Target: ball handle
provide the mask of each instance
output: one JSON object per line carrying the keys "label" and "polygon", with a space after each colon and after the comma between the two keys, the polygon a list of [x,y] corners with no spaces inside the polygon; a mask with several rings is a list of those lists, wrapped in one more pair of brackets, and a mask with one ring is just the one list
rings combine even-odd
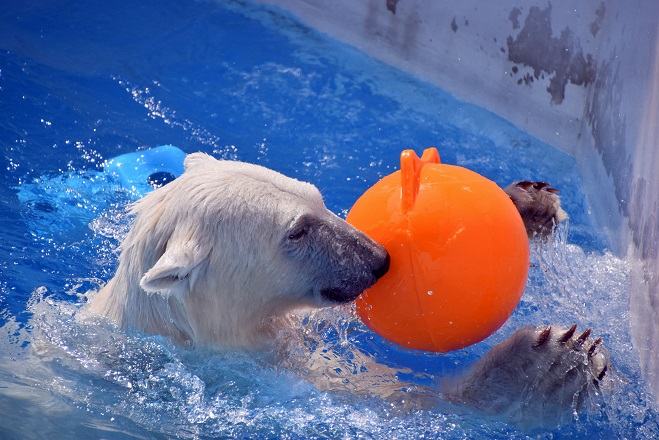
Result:
{"label": "ball handle", "polygon": [[412,210],[420,187],[420,180],[422,168],[428,164],[440,164],[440,157],[436,148],[432,147],[424,150],[421,158],[418,157],[414,150],[409,149],[402,152],[400,157],[401,165],[401,212],[405,214]]}

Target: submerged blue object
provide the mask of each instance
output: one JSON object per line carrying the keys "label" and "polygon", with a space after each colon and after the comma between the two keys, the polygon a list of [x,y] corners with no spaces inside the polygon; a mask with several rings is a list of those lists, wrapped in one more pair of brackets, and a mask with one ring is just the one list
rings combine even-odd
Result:
{"label": "submerged blue object", "polygon": [[173,145],[164,145],[150,149],[126,154],[109,159],[104,165],[105,172],[114,174],[119,177],[121,186],[135,193],[141,197],[152,190],[168,183],[181,175],[184,170],[183,165],[186,153]]}

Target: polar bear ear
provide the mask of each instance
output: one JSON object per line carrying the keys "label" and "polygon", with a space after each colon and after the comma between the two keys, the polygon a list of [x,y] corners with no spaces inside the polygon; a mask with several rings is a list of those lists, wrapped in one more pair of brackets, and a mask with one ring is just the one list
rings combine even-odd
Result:
{"label": "polar bear ear", "polygon": [[195,167],[205,164],[216,162],[217,160],[211,156],[205,153],[198,152],[187,155],[184,161],[184,170],[187,171]]}
{"label": "polar bear ear", "polygon": [[192,290],[199,274],[210,252],[210,248],[202,248],[185,243],[187,244],[175,244],[169,247],[150,270],[145,273],[139,284],[146,293],[158,293],[165,297],[182,293]]}

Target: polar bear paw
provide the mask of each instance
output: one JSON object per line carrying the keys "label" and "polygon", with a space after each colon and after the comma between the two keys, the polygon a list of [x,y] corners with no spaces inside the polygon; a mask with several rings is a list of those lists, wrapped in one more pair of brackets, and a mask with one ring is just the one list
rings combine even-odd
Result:
{"label": "polar bear paw", "polygon": [[511,423],[527,427],[545,426],[568,421],[577,415],[579,410],[588,402],[593,402],[601,393],[604,380],[610,370],[609,355],[600,338],[592,339],[590,329],[577,333],[574,325],[568,329],[553,326],[524,328],[517,331],[507,340],[496,346],[475,365],[449,396],[455,402],[475,408],[484,413],[501,417]]}
{"label": "polar bear paw", "polygon": [[567,214],[561,207],[560,200],[557,189],[551,187],[548,183],[543,182],[523,181],[513,183],[504,189],[519,211],[524,223],[529,238],[539,238],[544,241],[561,222],[568,218]]}

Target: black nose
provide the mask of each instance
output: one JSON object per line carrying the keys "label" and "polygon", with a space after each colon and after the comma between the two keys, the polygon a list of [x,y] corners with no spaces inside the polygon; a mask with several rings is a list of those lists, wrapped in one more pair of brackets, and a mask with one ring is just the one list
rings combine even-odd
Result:
{"label": "black nose", "polygon": [[390,257],[388,253],[387,252],[386,257],[384,263],[379,267],[373,271],[373,275],[378,279],[379,279],[385,275],[388,271],[390,267]]}

